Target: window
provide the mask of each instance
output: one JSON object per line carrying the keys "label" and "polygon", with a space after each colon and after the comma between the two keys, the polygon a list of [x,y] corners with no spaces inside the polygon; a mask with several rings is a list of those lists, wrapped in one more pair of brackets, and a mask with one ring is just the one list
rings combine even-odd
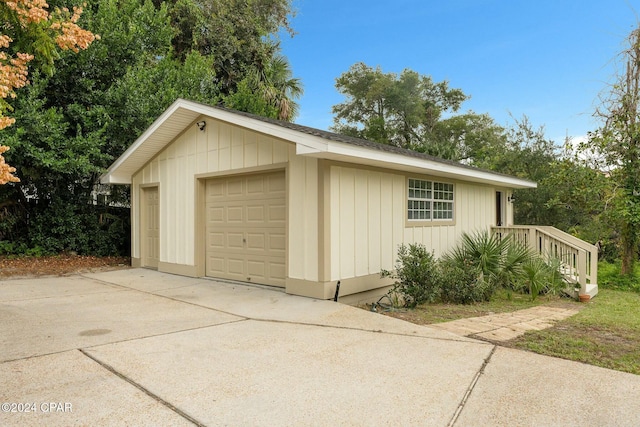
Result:
{"label": "window", "polygon": [[446,220],[453,220],[453,211],[454,189],[453,184],[414,179],[409,178],[408,183],[408,220],[419,221]]}

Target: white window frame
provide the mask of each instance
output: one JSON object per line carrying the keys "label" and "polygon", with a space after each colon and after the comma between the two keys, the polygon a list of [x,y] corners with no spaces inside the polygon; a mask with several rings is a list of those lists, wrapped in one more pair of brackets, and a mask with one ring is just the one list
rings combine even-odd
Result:
{"label": "white window frame", "polygon": [[454,184],[446,182],[429,180],[418,178],[408,178],[407,183],[407,221],[412,223],[419,222],[446,222],[453,223],[455,218],[455,188]]}

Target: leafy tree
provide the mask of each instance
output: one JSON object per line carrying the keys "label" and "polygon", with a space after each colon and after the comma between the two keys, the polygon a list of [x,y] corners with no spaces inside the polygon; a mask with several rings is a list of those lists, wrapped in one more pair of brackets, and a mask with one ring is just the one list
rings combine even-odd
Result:
{"label": "leafy tree", "polygon": [[620,234],[620,253],[622,261],[621,271],[623,275],[633,274],[633,268],[637,257],[640,240],[640,27],[632,31],[627,40],[628,46],[621,54],[621,58],[624,62],[624,72],[616,77],[616,81],[611,87],[601,107],[596,111],[596,115],[604,119],[604,125],[590,135],[589,144],[602,155],[611,172],[611,180],[616,184],[614,205],[615,215]]}
{"label": "leafy tree", "polygon": [[[151,2],[142,3],[137,0],[107,0],[93,2],[86,9],[82,19],[86,27],[103,35],[100,42],[75,55],[61,54],[54,75],[37,73],[32,76],[32,84],[24,89],[23,95],[12,103],[18,123],[4,132],[0,138],[16,149],[12,159],[21,171],[22,183],[0,191],[0,202],[12,216],[11,226],[0,230],[0,237],[23,241],[29,247],[40,247],[47,252],[70,250],[82,253],[106,254],[127,251],[128,211],[108,205],[94,205],[94,186],[101,172],[128,146],[138,133],[179,95],[205,100],[188,94],[204,92],[213,75],[210,62],[200,67],[193,64],[199,60],[190,58],[184,64],[171,58],[171,41],[173,34],[166,8],[157,11]],[[208,101],[218,99],[214,94]]]}
{"label": "leafy tree", "polygon": [[234,93],[224,98],[224,102],[227,107],[281,120],[292,121],[298,113],[298,104],[293,100],[300,97],[303,92],[302,85],[299,79],[293,77],[286,58],[278,55],[273,57],[263,70],[254,70],[239,83]]}
{"label": "leafy tree", "polygon": [[[285,59],[275,55],[256,65],[251,62],[252,55],[246,52],[239,53],[232,62],[237,65],[234,84],[223,83],[226,71],[221,69],[217,54],[190,42],[183,50],[177,51],[176,39],[186,27],[176,27],[175,8],[190,4],[204,12],[203,2],[153,2],[149,0],[91,0],[83,12],[81,26],[102,35],[100,42],[77,54],[60,53],[54,75],[39,72],[32,75],[32,84],[22,89],[22,97],[9,101],[19,123],[0,134],[0,142],[13,146],[11,162],[21,171],[22,183],[0,188],[0,240],[10,239],[21,243],[13,247],[39,247],[48,252],[71,250],[82,253],[104,254],[128,251],[128,211],[114,206],[96,204],[95,185],[100,174],[164,110],[179,96],[209,104],[226,103],[239,98],[240,88],[247,104],[236,106],[242,109],[258,105],[265,107],[251,112],[290,119],[295,112],[294,96],[299,95],[299,81],[293,78]],[[240,13],[256,15],[268,13],[263,7],[271,2],[261,2],[256,8],[250,7],[253,2],[214,2],[228,14],[236,10]],[[258,32],[244,34],[248,37],[252,34],[260,40],[238,40],[237,49],[256,49],[264,43],[275,53],[278,45],[264,32],[265,23]],[[128,202],[128,191],[120,186],[106,189],[124,207]],[[214,15],[202,14],[196,16],[194,31],[197,37],[205,37],[200,31]],[[211,34],[211,38],[232,39],[236,36],[221,33]],[[272,4],[289,4],[280,0]]]}
{"label": "leafy tree", "polygon": [[449,88],[447,81],[434,83],[430,77],[420,75],[414,71],[406,69],[399,75],[392,73],[383,73],[379,67],[374,69],[363,63],[356,63],[336,80],[336,89],[348,98],[345,102],[334,106],[332,110],[335,115],[333,131],[378,142],[424,151],[427,138],[433,134],[435,128],[445,113],[456,112],[467,97],[461,90]]}
{"label": "leafy tree", "polygon": [[219,87],[222,93],[229,94],[234,93],[237,86],[246,76],[249,69],[255,69],[261,72],[266,69],[271,61],[279,53],[278,35],[282,30],[294,35],[288,18],[294,14],[290,0],[180,0],[169,2],[163,2],[155,0],[156,7],[171,2],[170,12],[172,25],[177,31],[173,39],[174,50],[178,58],[184,59],[192,49],[206,56],[213,57]]}
{"label": "leafy tree", "polygon": [[10,149],[10,147],[0,145],[0,186],[9,182],[19,182],[19,178],[18,178],[12,174],[16,172],[16,168],[7,164],[2,154]]}
{"label": "leafy tree", "polygon": [[592,165],[585,162],[546,137],[543,127],[535,128],[527,117],[514,120],[514,124],[508,127],[499,126],[489,115],[471,112],[456,114],[466,97],[460,89],[449,89],[447,82],[435,83],[429,78],[407,69],[398,75],[357,63],[337,79],[337,89],[347,97],[346,101],[333,107],[335,131],[349,135],[408,148],[438,157],[452,160],[538,182],[538,189],[515,190],[515,222],[521,224],[552,225],[565,231],[575,233],[589,241],[598,242],[610,248],[616,240],[615,232],[610,225],[612,209],[612,191],[609,179]]}
{"label": "leafy tree", "polygon": [[[36,64],[45,72],[51,73],[54,61],[57,57],[56,44],[59,49],[77,52],[81,49],[86,49],[97,37],[90,32],[79,27],[77,23],[82,12],[82,8],[73,7],[73,14],[66,8],[55,8],[50,14],[47,3],[43,0],[0,1],[0,18],[3,24],[0,34],[0,81],[0,130],[13,124],[16,119],[5,116],[6,112],[13,109],[5,98],[16,98],[15,90],[24,87],[28,82],[28,63],[37,58]],[[17,170],[6,163],[2,153],[8,151],[8,147],[0,145],[0,185],[20,181],[13,173]]]}
{"label": "leafy tree", "polygon": [[425,136],[424,146],[417,147],[418,150],[434,156],[475,165],[481,167],[493,167],[492,162],[506,150],[507,136],[505,129],[497,124],[489,115],[470,112],[463,114],[457,115],[441,120],[435,124],[432,131]]}

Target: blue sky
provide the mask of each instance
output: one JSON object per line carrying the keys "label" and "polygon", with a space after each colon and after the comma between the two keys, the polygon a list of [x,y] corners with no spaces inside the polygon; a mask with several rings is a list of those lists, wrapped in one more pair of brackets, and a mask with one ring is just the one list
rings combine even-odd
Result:
{"label": "blue sky", "polygon": [[292,22],[296,37],[282,36],[283,53],[289,59],[294,75],[302,80],[305,92],[299,102],[301,107],[297,123],[326,130],[332,123],[331,107],[345,99],[335,90],[335,79],[356,62],[363,62],[373,67],[380,66],[384,72],[400,73],[405,67],[432,77],[434,81],[448,80],[451,87],[461,88],[471,99],[464,103],[462,110],[490,114],[499,124],[509,125],[526,114],[535,128],[544,125],[546,136],[561,144],[566,135],[577,138],[599,127],[592,115],[599,96],[616,71],[615,57],[624,47],[624,40],[638,23],[640,0],[393,0],[293,0],[297,13]]}

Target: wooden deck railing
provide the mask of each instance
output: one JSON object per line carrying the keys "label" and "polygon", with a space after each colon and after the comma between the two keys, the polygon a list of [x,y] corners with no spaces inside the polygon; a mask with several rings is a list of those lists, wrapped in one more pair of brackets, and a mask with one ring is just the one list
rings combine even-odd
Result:
{"label": "wooden deck railing", "polygon": [[503,227],[492,227],[492,231],[500,237],[512,235],[514,239],[530,247],[538,254],[559,259],[562,264],[561,272],[568,281],[580,285],[579,295],[589,294],[594,297],[597,292],[598,251],[597,247],[551,226],[536,226],[514,225]]}

